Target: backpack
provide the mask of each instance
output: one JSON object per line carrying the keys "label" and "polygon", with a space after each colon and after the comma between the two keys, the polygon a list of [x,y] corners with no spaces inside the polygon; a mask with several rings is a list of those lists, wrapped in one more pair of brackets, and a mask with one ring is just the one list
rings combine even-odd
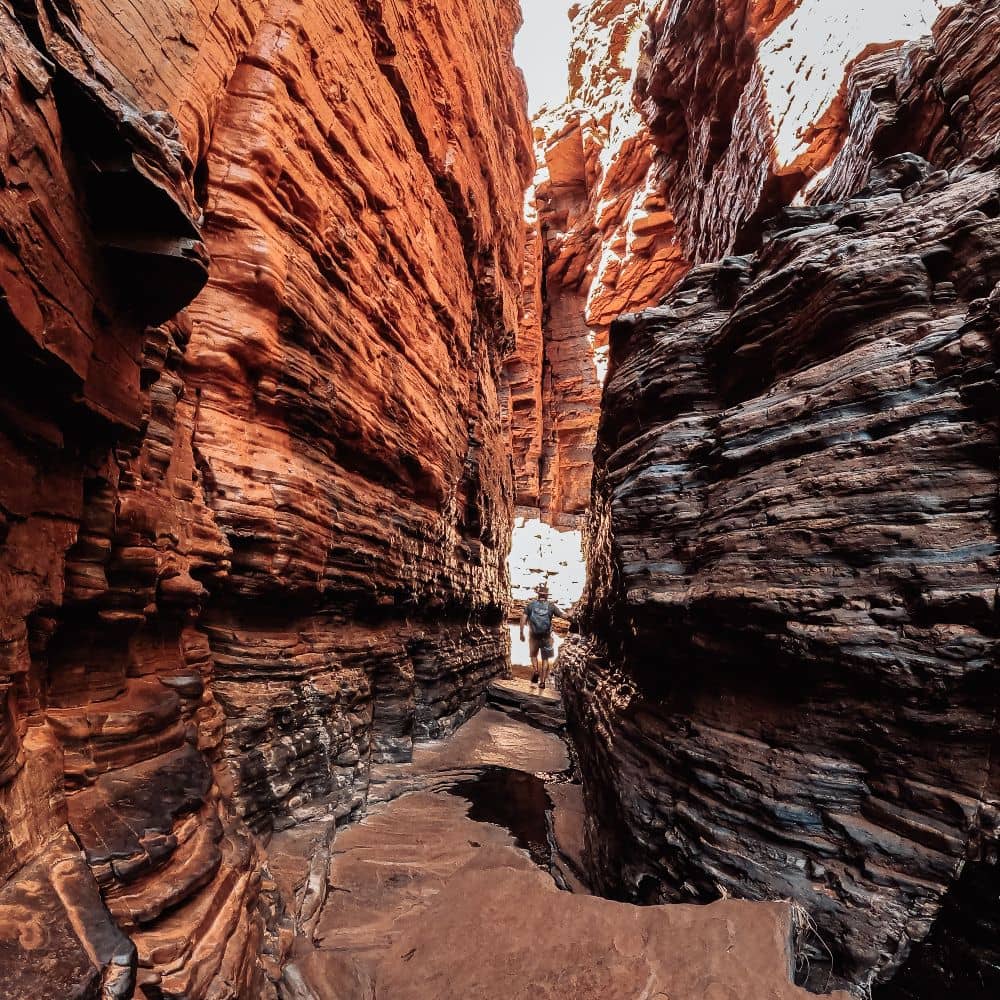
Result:
{"label": "backpack", "polygon": [[553,613],[551,604],[546,601],[534,601],[529,604],[527,611],[529,625],[532,635],[537,637],[549,635],[552,629]]}

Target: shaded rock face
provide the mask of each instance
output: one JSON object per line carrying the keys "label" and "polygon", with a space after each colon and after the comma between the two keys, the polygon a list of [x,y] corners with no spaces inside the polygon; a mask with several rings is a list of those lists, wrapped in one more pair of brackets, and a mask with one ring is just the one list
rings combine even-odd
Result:
{"label": "shaded rock face", "polygon": [[[894,53],[876,52],[853,67],[844,93],[850,130],[806,206],[787,208],[760,229],[758,253],[700,265],[656,308],[622,320],[611,331],[611,364],[597,447],[588,601],[594,645],[562,652],[571,730],[579,747],[590,816],[589,847],[594,873],[605,891],[648,901],[710,900],[723,896],[796,899],[809,910],[839,979],[857,988],[891,980],[884,996],[995,995],[998,985],[994,936],[1000,912],[995,886],[1000,808],[997,654],[998,511],[997,332],[1000,315],[1000,175],[995,120],[997,3],[969,2],[945,10],[930,35]],[[739,238],[706,224],[718,216],[692,203],[676,173],[673,206],[694,257],[726,252]],[[666,4],[657,22],[677,39],[697,38],[699,4]],[[695,122],[729,121],[734,146],[762,141],[734,113],[715,110]],[[668,137],[679,110],[653,87],[654,133]],[[653,51],[664,67],[688,65],[662,38]],[[698,197],[723,190],[723,167],[715,166]],[[762,202],[729,196],[749,220]]]}
{"label": "shaded rock face", "polygon": [[500,361],[520,318],[521,200],[532,162],[522,86],[509,55],[519,12],[508,2],[411,11],[398,4],[301,4],[288,0],[115,5],[76,3],[0,6],[0,310],[6,341],[0,424],[0,996],[267,997],[288,936],[262,853],[270,831],[308,816],[351,814],[363,804],[370,760],[407,756],[415,736],[444,734],[477,709],[505,659],[506,548],[513,498],[498,388]]}
{"label": "shaded rock face", "polygon": [[578,527],[589,503],[593,451],[607,356],[608,328],[617,315],[655,303],[688,269],[675,236],[672,215],[666,206],[647,128],[632,104],[632,83],[643,19],[650,4],[644,0],[597,0],[574,7],[569,102],[542,114],[535,122],[535,148],[539,169],[526,203],[527,240],[524,270],[525,308],[514,351],[505,363],[504,373],[512,417],[512,439],[517,503],[529,513],[561,528]]}

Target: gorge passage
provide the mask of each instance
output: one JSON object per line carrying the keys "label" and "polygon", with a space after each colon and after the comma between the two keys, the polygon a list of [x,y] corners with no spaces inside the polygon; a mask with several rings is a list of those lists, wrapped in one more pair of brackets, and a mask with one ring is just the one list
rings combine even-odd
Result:
{"label": "gorge passage", "polygon": [[[440,902],[482,893],[478,914],[503,913],[502,882],[574,927],[653,934],[681,919],[697,941],[717,941],[715,914],[757,912],[777,966],[797,958],[799,988],[904,1000],[993,997],[1000,989],[997,328],[1000,317],[1000,2],[953,0],[881,5],[833,0],[594,0],[573,5],[568,100],[530,120],[511,46],[522,17],[515,1],[148,0],[0,0],[0,675],[0,997],[210,1000],[316,996],[302,950],[320,925],[335,933],[337,845],[378,835],[388,865],[399,823],[456,839]],[[508,678],[512,582],[507,563],[514,525],[585,535],[588,581],[559,661],[578,807],[536,758],[489,757],[489,733],[507,732],[504,753],[563,723],[558,705]],[[579,893],[550,892],[553,877],[437,784],[473,764],[517,771],[494,786],[527,788],[551,827],[579,819]],[[481,711],[488,700],[519,718],[515,731]],[[558,581],[560,566],[519,567]]]}

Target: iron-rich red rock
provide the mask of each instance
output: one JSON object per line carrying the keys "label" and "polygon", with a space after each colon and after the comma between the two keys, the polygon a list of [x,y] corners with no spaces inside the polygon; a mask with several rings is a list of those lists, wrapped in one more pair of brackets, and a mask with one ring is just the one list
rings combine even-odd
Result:
{"label": "iron-rich red rock", "polygon": [[[196,0],[119,5],[92,0],[53,5],[29,2],[0,7],[0,308],[5,336],[0,415],[0,979],[11,996],[121,996],[209,998],[272,996],[291,927],[266,873],[266,836],[304,816],[346,816],[363,806],[371,760],[408,756],[414,737],[447,733],[484,702],[489,681],[505,666],[506,550],[513,496],[499,396],[500,364],[521,315],[522,201],[531,155],[522,81],[509,56],[519,11],[507,0],[465,7]],[[44,901],[25,927],[25,898]]]}
{"label": "iron-rich red rock", "polygon": [[[842,978],[859,988],[882,976],[901,1000],[996,986],[997,721],[996,356],[1000,237],[995,0],[926,1],[871,21],[868,6],[822,0],[599,0],[576,9],[570,104],[541,123],[526,239],[521,211],[532,162],[522,83],[509,58],[517,5],[389,2],[20,0],[0,6],[0,603],[0,996],[274,999],[292,937],[317,931],[333,827],[366,806],[371,765],[407,759],[416,737],[446,735],[479,707],[507,659],[505,556],[515,502],[565,527],[587,508],[602,366],[614,316],[651,305],[698,265],[661,306],[614,326],[593,516],[590,617],[599,645],[566,655],[571,714],[586,771],[593,872],[607,890],[643,901],[792,896],[808,908]],[[281,834],[308,819],[320,857],[294,904],[288,885],[304,858],[269,868],[269,838],[309,851],[312,840]],[[441,897],[453,928],[465,927],[451,901],[493,891],[482,872]],[[580,900],[608,932],[642,913]],[[633,40],[647,12],[650,26],[635,76],[643,120],[631,105]],[[565,904],[546,886],[535,919],[548,928]],[[786,945],[766,972],[785,988]],[[422,989],[403,959],[392,971],[408,989]],[[410,928],[422,948],[434,921]]]}
{"label": "iron-rich red rock", "polygon": [[527,202],[528,245],[524,270],[525,310],[514,353],[504,363],[511,408],[517,503],[534,515],[562,528],[576,526],[588,507],[594,445],[607,352],[607,332],[616,315],[654,304],[688,268],[676,239],[647,128],[632,105],[631,90],[638,38],[646,4],[637,0],[601,0],[575,6],[569,71],[570,93],[567,103],[540,116],[534,123],[539,170]]}

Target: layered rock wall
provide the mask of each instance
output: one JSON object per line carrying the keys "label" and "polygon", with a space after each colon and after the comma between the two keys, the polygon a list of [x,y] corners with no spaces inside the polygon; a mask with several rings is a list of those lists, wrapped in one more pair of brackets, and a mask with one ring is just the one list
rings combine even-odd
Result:
{"label": "layered rock wall", "polygon": [[928,37],[887,51],[880,35],[865,40],[814,121],[845,123],[840,135],[799,129],[801,167],[794,185],[808,202],[774,213],[790,192],[764,197],[782,179],[778,119],[749,115],[761,51],[793,14],[756,4],[726,20],[719,5],[664,3],[655,15],[640,92],[667,169],[667,192],[686,254],[703,261],[755,242],[759,252],[699,265],[659,307],[619,321],[611,333],[611,367],[599,433],[591,529],[589,614],[594,643],[564,656],[570,719],[580,752],[590,815],[589,847],[594,873],[605,891],[643,900],[708,900],[728,895],[798,899],[814,918],[822,969],[861,992],[882,981],[885,997],[991,996],[996,990],[996,867],[1000,810],[997,651],[998,512],[997,333],[1000,317],[1000,179],[995,118],[997,3],[972,0],[945,9]]}
{"label": "layered rock wall", "polygon": [[[587,511],[601,390],[607,365],[608,329],[617,316],[654,305],[696,264],[759,246],[765,220],[792,201],[824,201],[850,192],[828,177],[835,161],[843,174],[851,158],[838,156],[845,142],[861,141],[881,98],[877,82],[898,68],[902,43],[925,35],[937,14],[955,0],[930,0],[891,7],[834,0],[732,0],[678,4],[645,0],[593,0],[573,6],[568,101],[558,108],[544,109],[535,120],[536,177],[524,212],[529,235],[523,273],[526,309],[514,351],[505,364],[505,403],[509,397],[517,500],[522,512],[562,528],[578,527]],[[858,100],[871,99],[874,108],[859,109]]]}
{"label": "layered rock wall", "polygon": [[307,815],[347,816],[363,804],[370,760],[407,754],[414,736],[445,733],[482,703],[486,683],[505,663],[506,550],[513,497],[498,391],[500,360],[520,319],[521,202],[531,163],[522,83],[510,60],[516,5],[301,4],[293,0],[115,5],[79,0],[70,4],[0,4],[0,258],[0,313],[7,338],[0,413],[0,958],[1,996],[266,997],[288,938],[266,867],[266,835]]}
{"label": "layered rock wall", "polygon": [[542,301],[525,312],[515,351],[505,364],[505,382],[510,386],[513,420],[513,453],[519,506],[560,528],[578,526],[588,507],[594,442],[607,357],[607,332],[614,317],[656,302],[687,270],[666,205],[648,131],[632,103],[632,84],[644,17],[649,6],[646,0],[598,0],[573,7],[573,39],[569,72],[570,95],[566,105],[543,112],[535,121],[535,146],[539,169],[526,211],[529,236],[524,285],[530,298],[542,291]]}
{"label": "layered rock wall", "polygon": [[903,42],[925,36],[939,11],[954,6],[955,0],[920,0],[916,3],[888,5],[848,0],[698,0],[683,4],[670,0],[653,5],[636,74],[635,98],[658,151],[655,161],[683,252],[695,264],[757,248],[765,221],[778,210],[805,196],[829,168],[849,134],[856,134],[859,122],[849,120],[847,97],[851,75],[858,63],[882,51],[898,51]]}

